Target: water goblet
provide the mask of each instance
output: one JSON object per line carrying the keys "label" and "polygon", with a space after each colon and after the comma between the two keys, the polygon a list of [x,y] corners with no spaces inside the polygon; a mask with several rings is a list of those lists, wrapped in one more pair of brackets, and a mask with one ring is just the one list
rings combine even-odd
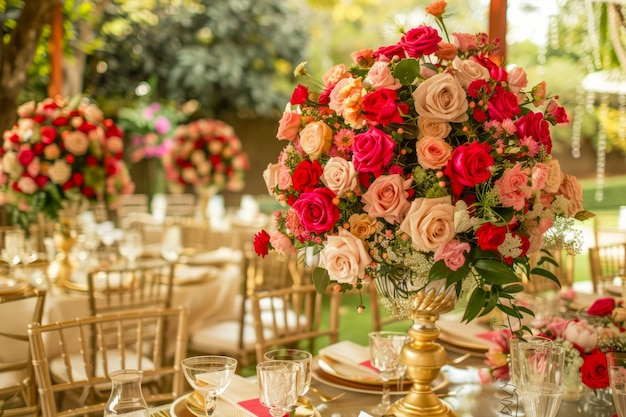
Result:
{"label": "water goblet", "polygon": [[618,417],[626,417],[626,352],[607,352],[607,363],[609,370],[609,377],[613,400]]}
{"label": "water goblet", "polygon": [[130,265],[135,265],[137,259],[142,255],[143,251],[143,239],[140,231],[136,230],[125,230],[121,239],[119,243],[119,251],[121,255],[127,259]]}
{"label": "water goblet", "polygon": [[169,262],[174,262],[178,261],[183,250],[182,239],[182,232],[179,226],[174,225],[172,226],[167,226],[164,232],[161,245],[161,254],[164,259]]}
{"label": "water goblet", "polygon": [[260,363],[256,366],[259,388],[259,398],[262,405],[269,408],[270,414],[274,417],[281,417],[294,409],[301,391],[300,382],[301,366],[294,361],[272,360]]}
{"label": "water goblet", "polygon": [[300,390],[299,395],[303,396],[308,392],[311,381],[311,376],[312,354],[304,350],[284,348],[269,351],[264,354],[264,358],[268,360],[280,360],[293,361],[301,366],[300,383]]}
{"label": "water goblet", "polygon": [[391,406],[390,395],[389,381],[401,377],[404,371],[404,367],[400,362],[400,354],[403,347],[409,340],[408,334],[402,332],[384,331],[368,333],[371,361],[372,365],[380,371],[380,376],[383,382],[381,402],[371,411],[375,414],[385,414]]}
{"label": "water goblet", "polygon": [[204,356],[196,356],[183,359],[181,363],[184,375],[191,387],[203,395],[204,399],[204,408],[207,416],[212,416],[215,411],[219,395],[221,395],[230,383],[237,367],[237,360],[231,357],[210,355]]}
{"label": "water goblet", "polygon": [[510,338],[509,342],[510,358],[509,368],[510,378],[510,382],[516,389],[519,385],[519,368],[518,361],[515,359],[518,354],[518,347],[520,343],[532,343],[540,345],[545,345],[547,346],[552,344],[551,340],[544,337],[538,336],[526,336],[522,339],[515,336]]}

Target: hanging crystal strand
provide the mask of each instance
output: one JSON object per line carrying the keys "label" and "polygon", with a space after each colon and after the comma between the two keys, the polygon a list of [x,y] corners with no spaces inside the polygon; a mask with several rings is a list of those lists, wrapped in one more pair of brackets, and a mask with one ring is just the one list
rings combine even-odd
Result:
{"label": "hanging crystal strand", "polygon": [[598,135],[597,150],[596,173],[596,181],[597,189],[595,195],[595,201],[600,202],[603,200],[603,195],[604,181],[606,162],[606,143],[607,135],[603,123],[608,119],[608,110],[609,94],[602,94],[599,111]]}
{"label": "hanging crystal strand", "polygon": [[550,15],[549,18],[548,35],[549,39],[548,42],[550,46],[553,50],[558,50],[560,47],[559,36],[558,17],[555,15]]}
{"label": "hanging crystal strand", "polygon": [[578,159],[581,155],[581,142],[582,126],[584,118],[585,110],[584,101],[585,103],[584,92],[581,86],[577,87],[576,106],[574,111],[574,115],[572,127],[572,134],[571,151],[572,157]]}
{"label": "hanging crystal strand", "polygon": [[600,44],[600,36],[598,31],[599,26],[596,21],[600,19],[599,18],[598,13],[594,12],[593,2],[589,1],[585,2],[588,27],[588,34],[591,40],[591,44],[593,45],[592,52],[593,62],[593,66],[597,69],[601,69]]}

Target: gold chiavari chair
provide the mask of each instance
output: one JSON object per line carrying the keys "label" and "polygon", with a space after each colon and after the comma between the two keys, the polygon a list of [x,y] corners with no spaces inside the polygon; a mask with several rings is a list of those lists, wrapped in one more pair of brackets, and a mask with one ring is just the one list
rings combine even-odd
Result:
{"label": "gold chiavari chair", "polygon": [[[183,394],[184,384],[180,363],[186,354],[187,330],[187,311],[183,306],[176,309],[139,311],[102,315],[43,325],[35,323],[30,325],[28,330],[35,373],[43,417],[57,417],[81,416],[91,413],[102,413],[111,388],[109,373],[121,369],[142,369],[144,383],[157,380],[170,382],[156,390],[148,390],[143,394],[148,405],[157,405],[172,401]],[[173,360],[168,360],[166,352],[168,347],[164,339],[175,345]],[[166,329],[176,329],[175,337],[168,339],[164,338]],[[93,347],[91,343],[90,333],[95,333],[97,342]],[[97,357],[97,366],[92,362]]]}
{"label": "gold chiavari chair", "polygon": [[602,293],[604,285],[611,284],[617,278],[626,279],[626,243],[617,243],[613,244],[600,245],[589,248],[589,259],[594,292],[597,293]]}

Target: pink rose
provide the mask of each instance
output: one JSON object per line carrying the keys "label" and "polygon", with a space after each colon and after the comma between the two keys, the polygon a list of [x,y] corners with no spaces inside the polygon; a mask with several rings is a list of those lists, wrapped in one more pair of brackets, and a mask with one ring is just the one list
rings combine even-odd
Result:
{"label": "pink rose", "polygon": [[559,161],[555,159],[550,159],[546,161],[545,160],[544,165],[548,167],[549,173],[545,182],[544,186],[542,190],[548,193],[552,194],[557,193],[563,181],[564,175],[560,167]]}
{"label": "pink rose", "polygon": [[430,55],[437,51],[438,45],[442,40],[437,31],[433,27],[423,25],[416,28],[412,29],[405,33],[400,40],[400,44],[408,56],[418,58],[424,55]]}
{"label": "pink rose", "polygon": [[471,248],[469,243],[456,240],[452,240],[443,244],[435,251],[434,257],[434,261],[443,260],[446,266],[453,271],[455,271],[465,264],[466,259],[463,253],[469,253]]}
{"label": "pink rose", "polygon": [[548,177],[550,168],[542,163],[538,162],[533,166],[531,175],[532,181],[532,187],[537,190],[542,190],[544,187]]}
{"label": "pink rose", "polygon": [[590,326],[586,320],[582,320],[578,321],[571,321],[564,330],[564,339],[578,346],[586,352],[589,352],[598,345],[598,336],[592,326]]}
{"label": "pink rose", "polygon": [[64,132],[63,139],[63,143],[65,147],[68,151],[74,155],[80,156],[84,155],[87,151],[89,146],[89,140],[87,136],[83,133],[79,131],[74,131],[72,132]]}
{"label": "pink rose", "polygon": [[422,82],[412,94],[415,101],[415,108],[418,114],[429,118],[435,121],[448,122],[463,122],[469,119],[467,114],[468,104],[465,91],[456,79],[449,73],[442,73],[429,78]]}
{"label": "pink rose", "polygon": [[339,197],[343,195],[346,191],[355,190],[358,186],[358,182],[357,173],[352,162],[340,157],[331,157],[323,169],[323,173],[321,177],[322,183]]}
{"label": "pink rose", "polygon": [[565,330],[571,321],[560,317],[554,317],[547,325],[547,329],[551,334],[553,336],[558,339],[563,339],[564,337]]}
{"label": "pink rose", "polygon": [[364,81],[376,90],[383,88],[386,88],[392,90],[397,90],[402,86],[398,79],[395,79],[389,68],[389,62],[377,61],[372,65]]}
{"label": "pink rose", "polygon": [[500,200],[504,207],[511,207],[517,211],[521,210],[532,193],[532,189],[528,185],[528,175],[522,169],[522,165],[518,162],[514,167],[506,169],[501,177],[495,181],[495,185],[498,189]]}
{"label": "pink rose", "polygon": [[549,123],[545,120],[542,113],[535,113],[531,111],[514,122],[517,128],[517,132],[520,138],[526,137],[528,136],[542,143],[545,147],[548,154],[551,154],[552,142],[550,134]]}
{"label": "pink rose", "polygon": [[476,36],[472,34],[467,33],[463,33],[453,32],[452,34],[454,38],[454,42],[461,51],[462,52],[467,52],[472,49],[477,49],[476,40]]}
{"label": "pink rose", "polygon": [[276,230],[271,233],[269,242],[272,246],[278,253],[282,255],[289,254],[297,254],[297,250],[294,246],[290,238],[284,234]]}
{"label": "pink rose", "polygon": [[491,148],[487,143],[481,142],[473,142],[468,144],[464,144],[455,148],[443,173],[449,178],[452,190],[455,196],[459,196],[465,187],[473,187],[488,180],[491,176],[491,172],[489,169],[494,163],[494,159],[490,154]]}
{"label": "pink rose", "polygon": [[[518,66],[514,66],[513,68],[509,69],[507,78],[509,90],[517,96],[518,96],[518,103],[520,103],[519,99],[521,90],[525,88],[528,84],[527,74],[526,74],[525,70]],[[521,93],[522,103],[526,95],[522,94]]]}
{"label": "pink rose", "polygon": [[327,124],[322,121],[316,121],[308,124],[300,131],[299,138],[299,142],[303,150],[309,157],[312,160],[318,159],[321,155],[329,150],[332,144],[332,130]]}
{"label": "pink rose", "polygon": [[468,86],[474,81],[479,80],[489,81],[490,77],[489,70],[475,60],[464,60],[458,57],[453,60],[454,78],[467,90]]}
{"label": "pink rose", "polygon": [[382,175],[376,178],[367,191],[362,197],[362,201],[365,203],[364,210],[372,217],[383,217],[389,224],[400,223],[404,220],[405,215],[409,208],[410,204],[407,199],[409,195],[408,191],[413,183],[412,179],[404,179],[398,174]]}
{"label": "pink rose", "polygon": [[320,253],[320,266],[327,270],[331,279],[339,283],[348,283],[353,285],[357,283],[357,278],[363,278],[365,274],[365,267],[371,263],[371,259],[366,250],[363,241],[344,229],[339,229],[338,234],[327,238],[327,243],[324,248]]}
{"label": "pink rose", "polygon": [[292,141],[296,139],[298,135],[298,131],[300,127],[301,123],[301,117],[299,113],[295,111],[285,111],[282,116],[279,122],[279,126],[278,131],[276,137],[280,140],[287,140]]}
{"label": "pink rose", "polygon": [[582,203],[583,199],[582,192],[582,188],[575,177],[570,175],[565,175],[562,182],[560,187],[558,193],[564,196],[569,202],[568,211],[568,215],[571,217],[575,216],[577,213],[584,210]]}
{"label": "pink rose", "polygon": [[[497,86],[494,94],[490,97],[487,106],[489,115],[493,120],[502,121],[506,119],[511,119],[516,116],[521,112],[518,102],[517,96],[509,91],[503,89],[501,86]],[[525,135],[518,131],[520,137],[524,137]]]}
{"label": "pink rose", "polygon": [[354,137],[353,150],[353,162],[356,170],[360,172],[371,172],[376,173],[382,171],[393,157],[393,152],[395,148],[395,141],[383,131],[377,128],[372,128],[367,131],[359,134]]}
{"label": "pink rose", "polygon": [[454,207],[451,203],[451,198],[448,196],[436,198],[418,198],[413,201],[404,220],[400,225],[400,229],[411,237],[413,246],[418,250],[425,252],[434,252],[443,244],[450,241],[455,237],[454,220]]}
{"label": "pink rose", "polygon": [[318,188],[311,191],[302,193],[296,202],[292,205],[298,216],[303,227],[309,232],[320,234],[327,232],[333,229],[340,216],[339,208],[332,202],[336,195],[327,188]]}
{"label": "pink rose", "polygon": [[452,153],[452,148],[449,144],[439,137],[425,136],[418,140],[416,147],[418,162],[423,168],[430,169],[440,169],[446,166]]}
{"label": "pink rose", "polygon": [[274,195],[276,186],[278,183],[278,178],[281,166],[278,164],[274,164],[270,163],[264,171],[263,176],[267,188],[270,195]]}
{"label": "pink rose", "polygon": [[41,167],[40,159],[39,157],[35,157],[28,165],[26,169],[26,170],[31,177],[35,177],[40,173]]}
{"label": "pink rose", "polygon": [[557,101],[553,99],[549,102],[545,112],[546,117],[553,123],[560,124],[565,124],[569,123],[569,118],[565,109],[558,105]]}
{"label": "pink rose", "polygon": [[278,174],[278,189],[284,191],[284,190],[288,190],[292,185],[293,184],[291,172],[289,168],[285,166],[280,166],[280,168]]}

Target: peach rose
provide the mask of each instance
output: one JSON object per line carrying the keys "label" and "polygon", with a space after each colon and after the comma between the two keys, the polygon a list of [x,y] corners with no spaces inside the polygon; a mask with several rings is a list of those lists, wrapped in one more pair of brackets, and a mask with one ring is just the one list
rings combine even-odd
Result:
{"label": "peach rose", "polygon": [[389,68],[389,62],[377,61],[371,67],[365,80],[366,83],[376,90],[384,88],[395,90],[399,89],[402,86],[398,79],[394,78]]}
{"label": "peach rose", "polygon": [[350,74],[347,68],[344,64],[337,64],[328,69],[323,76],[322,80],[325,86],[329,86],[336,83],[342,79],[350,77]]}
{"label": "peach rose", "polygon": [[191,184],[198,182],[198,172],[195,167],[186,167],[181,170],[181,177],[184,182]]}
{"label": "peach rose", "polygon": [[587,320],[582,320],[578,321],[571,321],[564,330],[564,339],[581,347],[585,352],[589,352],[598,345],[598,336],[594,328],[588,324]]}
{"label": "peach rose", "polygon": [[425,65],[421,65],[420,68],[420,74],[424,79],[428,79],[440,73],[436,70],[430,67]]}
{"label": "peach rose", "polygon": [[39,157],[36,157],[28,164],[27,171],[31,177],[35,177],[40,173],[41,169],[41,162]]}
{"label": "peach rose", "polygon": [[103,120],[104,116],[102,110],[98,106],[94,104],[89,104],[91,105],[86,106],[84,110],[84,117],[86,121],[92,124],[99,124]]}
{"label": "peach rose", "polygon": [[444,0],[435,0],[425,8],[426,13],[432,15],[436,17],[441,18],[444,12],[447,5],[447,2]]}
{"label": "peach rose", "polygon": [[584,210],[582,203],[583,202],[582,189],[580,185],[575,177],[571,175],[565,175],[562,183],[559,189],[559,193],[569,200],[568,214],[571,217],[575,216],[577,213]]}
{"label": "peach rose", "polygon": [[53,183],[58,184],[62,184],[66,182],[70,178],[72,171],[70,165],[63,160],[56,160],[48,169],[48,176]]}
{"label": "peach rose", "polygon": [[296,139],[298,134],[299,129],[301,124],[301,117],[299,113],[295,111],[285,111],[282,116],[279,122],[279,126],[276,137],[280,140],[287,140],[292,141]]}
{"label": "peach rose", "polygon": [[481,79],[487,81],[490,79],[489,70],[479,63],[473,60],[464,60],[460,58],[455,58],[452,63],[455,70],[454,73],[454,77],[466,90],[471,82]]}
{"label": "peach rose", "polygon": [[17,178],[22,175],[23,171],[23,167],[22,166],[17,159],[17,154],[14,152],[7,152],[2,158],[3,170],[12,178]]}
{"label": "peach rose", "polygon": [[85,154],[89,147],[89,140],[87,136],[83,133],[79,131],[71,131],[73,132],[65,131],[62,136],[64,145],[66,149],[71,153],[77,156],[81,156]]}
{"label": "peach rose", "polygon": [[467,110],[468,104],[465,91],[456,79],[450,73],[441,73],[430,78],[421,83],[412,94],[415,101],[415,109],[420,116],[425,116],[435,121],[446,122],[463,122],[468,120]]}
{"label": "peach rose", "polygon": [[356,284],[357,278],[365,276],[365,267],[371,263],[371,259],[365,249],[363,241],[344,229],[340,229],[338,234],[327,238],[327,244],[320,253],[320,266],[327,270],[331,279],[339,283],[343,283]]}
{"label": "peach rose", "polygon": [[20,118],[27,117],[34,113],[36,109],[36,105],[35,101],[29,101],[24,103],[17,108],[17,113]]}
{"label": "peach rose", "polygon": [[263,173],[263,177],[267,187],[269,195],[275,195],[275,188],[279,181],[278,182],[279,173],[281,166],[280,164],[275,164],[269,163],[267,167]]}
{"label": "peach rose", "polygon": [[457,57],[457,50],[455,45],[450,43],[444,42],[440,42],[438,45],[439,49],[435,53],[436,56],[441,59],[450,61]]}
{"label": "peach rose", "polygon": [[123,142],[121,138],[119,137],[109,137],[106,142],[108,151],[114,154],[122,153],[123,149]]}
{"label": "peach rose", "polygon": [[354,235],[360,239],[364,240],[368,238],[376,232],[377,220],[365,213],[361,214],[353,214],[349,217],[348,222],[350,226],[350,232]]}
{"label": "peach rose", "polygon": [[281,255],[292,254],[297,254],[297,250],[294,246],[290,238],[284,234],[276,230],[271,233],[270,238],[270,243],[275,250]]}
{"label": "peach rose", "polygon": [[408,191],[413,183],[413,179],[403,179],[399,174],[393,174],[389,175],[382,175],[375,179],[367,191],[362,197],[362,200],[365,204],[364,209],[371,217],[381,217],[390,223],[401,223],[404,219],[410,204],[408,200]]}
{"label": "peach rose", "polygon": [[454,42],[461,51],[462,52],[466,52],[472,49],[477,49],[476,40],[476,36],[472,34],[467,33],[463,33],[453,32],[452,34],[454,38]]}
{"label": "peach rose", "polygon": [[549,174],[549,167],[541,163],[537,163],[533,166],[531,175],[532,183],[532,187],[536,190],[540,190],[544,188],[547,179]]}
{"label": "peach rose", "polygon": [[561,170],[559,161],[555,159],[551,159],[544,162],[544,164],[548,167],[549,171],[546,181],[542,190],[552,194],[557,193],[563,181],[564,175]]}
{"label": "peach rose", "polygon": [[30,195],[37,191],[38,187],[35,181],[30,177],[26,177],[22,176],[17,182],[17,185],[21,191],[25,194],[29,194]]}
{"label": "peach rose", "polygon": [[362,86],[361,82],[361,78],[354,78],[350,77],[341,79],[334,87],[330,94],[330,98],[329,107],[339,115],[343,117],[346,123],[354,129],[359,129],[365,126],[365,120],[361,113],[361,109],[363,98],[367,92]]}
{"label": "peach rose", "polygon": [[412,202],[406,217],[400,226],[400,230],[406,233],[411,237],[413,246],[418,250],[425,252],[433,252],[437,250],[440,245],[450,241],[455,237],[454,222],[454,207],[451,203],[451,196],[447,196],[436,198],[418,198]]}
{"label": "peach rose", "polygon": [[347,191],[356,189],[358,185],[358,180],[357,173],[352,161],[349,161],[341,157],[331,157],[324,167],[321,181],[332,191],[339,197]]}
{"label": "peach rose", "polygon": [[60,149],[57,144],[49,144],[51,145],[47,145],[44,149],[44,155],[46,159],[53,160],[59,158],[61,152]]}
{"label": "peach rose", "polygon": [[525,99],[525,95],[520,91],[524,88],[527,87],[528,83],[527,75],[524,69],[517,66],[513,66],[508,72],[507,80],[509,85],[509,90],[513,93],[518,97],[518,103],[522,104]]}
{"label": "peach rose", "polygon": [[440,169],[446,166],[452,152],[452,147],[442,139],[438,137],[426,136],[418,140],[416,147],[418,162],[423,168],[430,169]]}
{"label": "peach rose", "polygon": [[449,123],[443,122],[435,121],[426,117],[419,116],[418,119],[418,139],[427,136],[431,136],[441,138],[445,138],[448,136],[452,129]]}
{"label": "peach rose", "polygon": [[495,183],[499,193],[499,197],[504,207],[511,207],[515,210],[519,211],[524,207],[526,200],[532,195],[532,190],[528,185],[528,176],[526,170],[522,170],[522,165],[518,163],[514,167],[506,169],[503,174]]}
{"label": "peach rose", "polygon": [[327,124],[322,121],[316,121],[306,125],[299,135],[301,148],[309,157],[312,161],[318,159],[321,155],[329,150],[332,144],[332,130]]}
{"label": "peach rose", "polygon": [[373,60],[374,58],[374,52],[372,49],[366,48],[367,49],[363,49],[352,52],[351,55],[350,55],[354,63],[358,64],[362,62],[369,62]]}

